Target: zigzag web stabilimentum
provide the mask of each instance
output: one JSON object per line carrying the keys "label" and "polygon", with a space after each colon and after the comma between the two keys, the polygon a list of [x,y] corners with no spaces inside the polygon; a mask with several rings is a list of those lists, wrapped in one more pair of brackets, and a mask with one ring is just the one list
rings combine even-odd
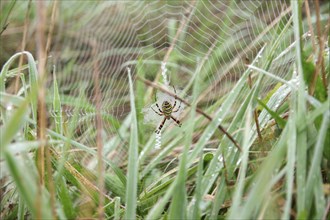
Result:
{"label": "zigzag web stabilimentum", "polygon": [[[161,135],[164,128],[163,127],[160,131],[159,127],[162,123],[164,116],[161,116],[156,113],[160,113],[157,105],[157,103],[160,108],[162,111],[161,107],[163,102],[168,101],[173,106],[176,101],[176,106],[172,109],[176,112],[172,112],[172,116],[177,119],[180,120],[180,116],[183,111],[185,107],[185,104],[177,100],[172,96],[166,93],[160,92],[162,91],[157,91],[157,93],[155,97],[155,102],[150,105],[147,105],[144,109],[143,107],[142,112],[144,116],[144,123],[149,123],[154,125],[156,130],[155,133],[155,148],[158,149],[161,147]],[[179,89],[175,88],[175,85],[170,85],[169,76],[168,78],[167,72],[166,63],[162,61],[161,68],[161,73],[163,81],[163,84],[165,88],[173,93],[181,94],[183,92]],[[166,120],[165,123],[170,124],[168,123],[173,123],[172,119],[170,120]]]}
{"label": "zigzag web stabilimentum", "polygon": [[[72,139],[94,150],[96,146],[96,127],[95,122],[96,102],[93,72],[98,71],[100,86],[100,112],[102,120],[102,130],[103,154],[105,158],[120,167],[125,167],[128,155],[128,145],[130,134],[130,105],[128,80],[126,70],[127,65],[131,68],[134,88],[140,83],[144,85],[145,94],[135,94],[144,97],[144,106],[137,105],[137,115],[139,127],[139,142],[138,147],[141,152],[140,158],[142,162],[172,160],[177,155],[165,153],[180,151],[184,141],[186,120],[188,119],[190,107],[182,103],[179,112],[173,113],[184,125],[178,128],[172,120],[166,121],[165,126],[158,136],[155,131],[163,119],[149,108],[155,104],[155,95],[159,106],[166,100],[174,104],[175,98],[159,90],[151,85],[159,85],[174,94],[173,85],[178,97],[188,102],[193,90],[194,76],[198,74],[198,85],[200,93],[197,98],[197,107],[212,117],[216,116],[225,99],[229,96],[247,69],[246,60],[253,61],[258,53],[263,47],[263,52],[254,65],[287,81],[292,78],[294,55],[294,47],[290,47],[294,42],[293,33],[291,29],[291,11],[287,1],[267,1],[245,0],[242,1],[70,1],[70,8],[64,2],[60,4],[61,19],[80,17],[71,22],[61,23],[58,31],[65,37],[65,41],[54,38],[53,49],[50,54],[55,62],[58,85],[61,99],[64,122],[72,127]],[[246,83],[232,101],[230,110],[221,113],[221,123],[225,128],[229,127],[251,89]],[[73,145],[69,150],[70,156],[80,160],[88,169],[95,170],[97,165],[97,158]],[[258,88],[260,100],[279,83],[274,77],[264,76]],[[192,145],[197,142],[210,122],[197,113]],[[209,137],[204,150],[211,151],[217,148],[222,140],[217,134]],[[260,72],[251,71],[252,88],[259,78]],[[242,132],[237,128],[232,128],[228,131],[236,136]],[[72,119],[75,114],[80,114],[75,123]],[[283,33],[281,32],[287,24],[289,28]],[[307,34],[303,41],[309,41]],[[230,149],[233,145],[226,142]],[[273,45],[280,38],[280,43]],[[164,154],[155,155],[158,151]],[[268,65],[270,59],[274,60]]]}

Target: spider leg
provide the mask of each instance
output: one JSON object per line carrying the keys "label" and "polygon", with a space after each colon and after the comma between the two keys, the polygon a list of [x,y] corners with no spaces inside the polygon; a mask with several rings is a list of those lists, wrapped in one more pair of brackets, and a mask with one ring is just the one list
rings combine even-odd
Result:
{"label": "spider leg", "polygon": [[175,111],[173,106],[173,111],[171,112],[175,112],[174,113],[179,111],[179,110],[181,106],[182,101],[181,103],[180,101],[180,104],[176,110]]}
{"label": "spider leg", "polygon": [[176,95],[176,90],[174,86],[172,85],[173,88]]}
{"label": "spider leg", "polygon": [[[178,112],[181,106],[181,102],[182,104],[181,100],[180,103],[179,107],[175,110],[174,110],[176,106],[177,102],[176,100],[177,100],[175,97],[175,101],[173,105],[173,111],[171,112]],[[174,86],[172,86],[174,90],[174,91],[176,95],[176,90]]]}
{"label": "spider leg", "polygon": [[160,108],[158,104],[159,103],[156,103],[157,109],[158,107],[159,112],[163,113],[163,112]]}
{"label": "spider leg", "polygon": [[160,116],[163,116],[162,111],[159,111],[162,113],[157,112],[156,110],[151,107],[151,108],[154,112]]}
{"label": "spider leg", "polygon": [[155,130],[155,133],[159,134],[166,121],[166,117],[164,117],[163,121],[162,121],[157,130]]}
{"label": "spider leg", "polygon": [[[155,101],[156,104],[155,104],[158,109],[160,113],[163,113],[163,112],[160,108],[157,102],[156,93],[154,97]],[[152,107],[151,108],[158,114]],[[164,114],[162,114],[162,115],[163,115]]]}
{"label": "spider leg", "polygon": [[[175,108],[176,104],[176,99],[175,97],[175,101],[173,105],[173,110]],[[176,95],[176,90],[174,86],[172,86],[174,90],[174,91]]]}
{"label": "spider leg", "polygon": [[173,105],[173,110],[175,108],[177,101],[176,103],[176,99]]}
{"label": "spider leg", "polygon": [[171,115],[172,120],[173,120],[177,123],[180,128],[182,124],[178,119],[177,119],[173,116]]}

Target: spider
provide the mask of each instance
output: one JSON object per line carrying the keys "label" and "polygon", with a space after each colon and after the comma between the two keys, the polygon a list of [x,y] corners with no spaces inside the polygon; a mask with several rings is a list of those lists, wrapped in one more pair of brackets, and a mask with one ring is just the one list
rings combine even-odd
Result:
{"label": "spider", "polygon": [[[155,130],[155,133],[159,134],[166,121],[171,119],[173,120],[177,123],[179,127],[181,127],[182,123],[171,114],[177,112],[178,112],[181,106],[181,102],[177,109],[175,111],[176,103],[176,98],[173,105],[169,102],[168,101],[164,101],[162,104],[162,108],[160,109],[156,99],[156,105],[158,109],[159,112],[158,112],[154,109],[151,106],[151,108],[154,112],[160,116],[164,116],[163,120],[159,126],[158,129]],[[174,91],[176,95],[176,92],[175,87],[173,86]]]}

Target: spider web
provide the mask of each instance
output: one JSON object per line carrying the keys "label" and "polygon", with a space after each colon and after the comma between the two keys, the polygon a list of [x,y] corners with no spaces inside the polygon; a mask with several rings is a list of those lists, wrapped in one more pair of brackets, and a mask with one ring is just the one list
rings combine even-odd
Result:
{"label": "spider web", "polygon": [[[246,60],[254,60],[258,51],[270,42],[275,41],[278,35],[276,26],[284,26],[290,19],[291,12],[287,1],[245,1],[80,1],[64,1],[60,3],[61,21],[58,31],[67,38],[55,38],[51,55],[57,68],[56,75],[62,98],[62,108],[69,122],[72,115],[79,114],[79,128],[74,137],[80,142],[91,147],[96,147],[95,105],[96,103],[93,73],[97,69],[100,81],[101,101],[101,112],[103,118],[110,117],[123,123],[118,126],[108,120],[103,120],[103,140],[106,145],[119,135],[122,139],[121,149],[116,149],[118,153],[123,149],[123,160],[126,152],[125,139],[128,140],[123,131],[129,129],[127,122],[129,115],[129,91],[126,67],[131,67],[134,80],[139,65],[143,66],[144,78],[161,83],[161,65],[165,60],[167,70],[166,74],[171,85],[175,86],[179,95],[181,90],[187,91],[187,96],[191,96],[191,88],[187,88],[195,74],[199,74],[201,92],[198,105],[212,115],[213,111],[207,109],[228,94],[246,69]],[[291,30],[276,50],[280,51],[289,50],[284,54],[275,58],[268,71],[284,79],[291,78],[295,52],[289,48],[293,41],[293,34]],[[154,99],[151,95],[143,108],[137,109],[137,114],[143,114],[146,122],[151,122],[154,129],[162,118],[149,109],[154,105]],[[265,78],[260,94],[265,94],[276,85],[277,81],[271,78]],[[159,106],[165,99],[174,104],[174,98],[158,91],[157,98]],[[237,108],[244,98],[248,88],[244,88],[239,98],[233,105]],[[225,126],[235,112],[235,108],[223,121]],[[173,116],[180,117],[185,108],[182,102],[181,110]],[[198,72],[194,72],[200,63],[204,63]],[[105,154],[112,150],[105,148]],[[81,104],[77,100],[85,100]]]}
{"label": "spider web", "polygon": [[[172,114],[175,118],[179,119],[179,117],[183,111],[185,107],[185,104],[177,100],[173,97],[169,95],[162,92],[158,91],[156,97],[157,97],[154,103],[151,104],[142,109],[142,112],[144,116],[144,121],[146,124],[150,124],[149,123],[158,127],[160,121],[162,121],[164,116],[159,116],[154,110],[158,112],[159,112],[158,107],[157,109],[156,102],[160,108],[161,110],[161,107],[162,103],[166,101],[170,102],[172,106],[173,106],[176,101],[176,105],[174,109],[173,110],[177,111],[172,113]],[[181,90],[177,90],[177,91],[180,95]],[[172,89],[173,94],[174,93],[174,89]],[[171,123],[172,121],[173,120],[169,120]],[[168,121],[166,123],[170,123]]]}

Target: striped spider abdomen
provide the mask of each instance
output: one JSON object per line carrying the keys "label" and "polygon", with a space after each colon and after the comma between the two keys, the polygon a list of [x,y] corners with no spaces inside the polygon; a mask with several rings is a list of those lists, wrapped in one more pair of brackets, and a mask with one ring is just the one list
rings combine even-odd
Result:
{"label": "striped spider abdomen", "polygon": [[[173,105],[168,101],[163,101],[161,108],[160,107],[157,102],[157,99],[155,104],[158,109],[159,112],[156,111],[156,110],[151,107],[151,108],[154,112],[160,116],[163,116],[163,119],[157,130],[155,131],[158,135],[159,134],[166,121],[171,119],[176,122],[179,127],[182,125],[180,121],[171,114],[174,113],[178,112],[181,106],[181,101],[179,106],[175,109],[177,103],[175,98]],[[173,86],[175,94],[176,92],[176,91],[174,87]]]}
{"label": "striped spider abdomen", "polygon": [[162,111],[164,115],[166,118],[166,119],[170,119],[171,118],[172,110],[173,112],[173,107],[168,101],[164,101],[162,104]]}

